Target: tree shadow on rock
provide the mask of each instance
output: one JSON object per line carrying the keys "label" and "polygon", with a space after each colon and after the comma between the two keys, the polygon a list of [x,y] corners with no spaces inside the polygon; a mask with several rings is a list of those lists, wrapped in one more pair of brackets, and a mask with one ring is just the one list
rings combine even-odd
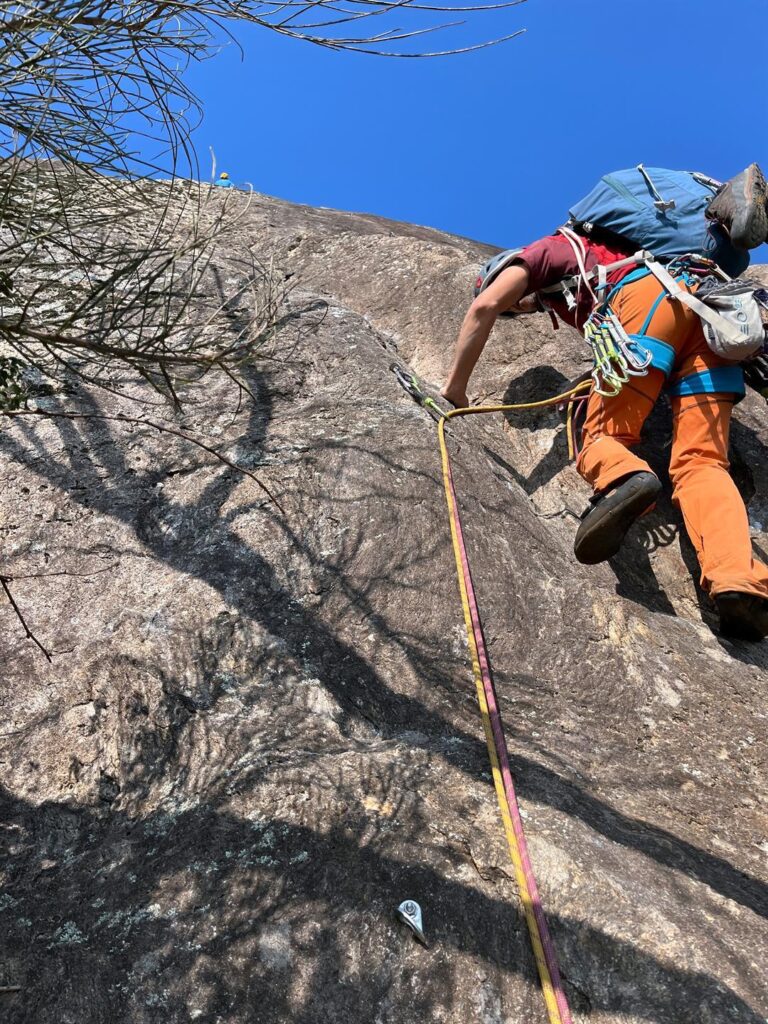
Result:
{"label": "tree shadow on rock", "polygon": [[[21,992],[5,997],[8,1024],[94,1024],[225,1019],[270,1024],[388,1020],[418,1024],[440,1012],[468,1020],[466,983],[455,963],[457,952],[482,963],[489,982],[515,973],[534,985],[535,967],[520,909],[427,864],[411,862],[402,850],[373,841],[362,847],[352,827],[337,819],[302,826],[269,813],[251,819],[202,803],[171,814],[150,814],[138,820],[113,809],[105,819],[90,808],[51,803],[34,805],[0,791],[2,818],[14,841],[8,888],[12,899],[2,912],[6,923],[4,961]],[[766,1014],[712,975],[653,955],[585,921],[550,914],[553,935],[560,952],[567,992],[585,1015],[630,1015],[653,1024],[674,1024],[692,1017],[762,1024]],[[430,950],[418,948],[395,920],[394,908],[404,893],[416,897],[425,909]]]}
{"label": "tree shadow on rock", "polygon": [[[253,830],[223,810],[195,810],[178,833],[173,820],[163,834],[163,816],[153,814],[146,837],[126,814],[110,804],[97,815],[84,808],[54,808],[51,823],[30,807],[17,809],[23,821],[30,821],[30,836],[21,858],[60,821],[81,822],[83,832],[77,852],[67,848],[78,864],[55,873],[56,887],[38,885],[47,870],[39,865],[19,868],[33,906],[23,919],[48,921],[42,942],[59,942],[66,958],[82,956],[76,936],[97,925],[98,916],[79,922],[78,909],[107,912],[97,900],[109,901],[118,939],[112,944],[123,965],[115,976],[108,947],[93,956],[106,991],[103,1015],[90,1020],[120,1019],[120,1002],[132,983],[123,966],[144,959],[147,950],[130,936],[135,927],[153,932],[153,950],[169,943],[178,953],[179,970],[194,979],[202,974],[217,980],[211,1005],[225,1010],[226,998],[263,1005],[263,1021],[285,1022],[297,1010],[281,992],[275,997],[274,1012],[265,1001],[269,985],[247,979],[244,967],[228,978],[215,970],[216,958],[226,949],[226,940],[197,927],[212,899],[217,905],[230,899],[215,878],[230,876],[242,857],[263,858],[269,881],[247,880],[235,873],[232,885],[245,903],[231,927],[254,943],[256,923],[269,918],[284,886],[298,885],[305,902],[330,893],[346,913],[381,898],[371,889],[360,890],[359,858],[384,892],[392,876],[403,882],[398,891],[437,893],[441,900],[458,899],[461,893],[423,868],[376,862],[374,852],[361,854],[359,845],[343,835],[329,840],[282,821],[278,824],[291,839],[272,874],[270,850],[254,851]],[[70,466],[63,471],[40,453],[35,433],[3,437],[3,446],[11,455],[70,494],[72,502],[83,502],[130,525],[154,557],[172,568],[196,576],[223,595],[239,618],[267,633],[285,668],[303,666],[339,705],[334,720],[347,746],[364,735],[381,743],[400,737],[404,730],[422,737],[418,742],[473,779],[487,773],[486,753],[474,729],[462,727],[425,703],[393,688],[353,643],[347,642],[279,580],[277,566],[233,529],[222,512],[238,478],[227,469],[207,481],[198,498],[185,506],[155,487],[157,468],[135,472],[122,457],[107,455],[116,446],[103,424],[78,430],[68,422],[60,428],[69,449]],[[726,861],[667,832],[631,818],[533,761],[521,757],[515,764],[522,794],[583,820],[590,828],[667,866],[705,882],[719,892],[763,914],[768,914],[767,888]],[[131,777],[143,786],[155,786],[163,779],[163,762],[175,770],[185,746],[182,734],[211,712],[220,710],[228,689],[222,683],[204,676],[193,691],[158,669],[159,691],[175,733],[159,751],[154,737],[131,743]],[[263,753],[264,732],[232,744],[230,756],[213,750],[204,789],[208,802],[223,807],[227,795],[253,787],[271,771],[285,771],[293,718]],[[685,1000],[711,1006],[716,1020],[723,996],[713,979],[683,971],[671,972],[628,947],[619,950],[602,933],[594,939],[597,948],[626,961],[641,979],[659,970],[668,981],[664,992],[648,998],[660,1021],[685,1019]],[[189,923],[188,948],[178,944],[161,915],[153,921],[154,892],[169,879],[184,893],[189,871],[202,877],[191,886],[190,903],[176,914]],[[449,650],[439,659],[432,645],[422,647],[415,636],[402,650],[429,690],[446,686],[446,669],[456,662]],[[490,921],[508,920],[509,906],[480,903],[483,912],[470,927],[459,926],[449,941],[478,955],[487,955]],[[361,613],[376,610],[369,593],[362,592],[348,571],[345,551],[331,572]],[[14,1020],[38,1024],[64,1019],[54,1015],[34,1017],[56,990],[52,979],[46,996]],[[112,897],[108,889],[93,889],[99,866],[123,879]],[[137,884],[143,892],[139,918],[122,915],[122,900],[130,900]],[[160,980],[172,967],[161,960],[146,961],[146,970]],[[152,991],[147,998],[167,999],[165,1020],[173,1020],[174,994],[169,981],[168,996]],[[582,941],[583,925],[563,922],[559,930],[571,934],[574,948]],[[305,556],[306,539],[292,534],[292,559]],[[374,627],[389,639],[395,632],[379,612]],[[266,944],[279,961],[281,941],[278,930]],[[231,757],[248,746],[250,758],[238,767]],[[596,998],[617,1009],[619,996],[611,993]],[[301,770],[311,779],[314,760],[309,752]],[[106,479],[95,459],[109,463],[113,475]],[[254,434],[263,438],[266,418],[261,414]],[[273,677],[258,660],[255,664],[267,684]],[[741,1018],[750,1024],[757,1019],[746,1006]],[[253,956],[255,947],[246,946],[242,962]],[[343,865],[358,871],[344,879]],[[374,1019],[367,1007],[358,1019]],[[320,553],[310,550],[308,560],[318,560]],[[61,978],[61,960],[52,967]],[[78,932],[65,931],[70,919]],[[273,515],[265,501],[263,515]],[[200,792],[199,781],[190,792]]]}

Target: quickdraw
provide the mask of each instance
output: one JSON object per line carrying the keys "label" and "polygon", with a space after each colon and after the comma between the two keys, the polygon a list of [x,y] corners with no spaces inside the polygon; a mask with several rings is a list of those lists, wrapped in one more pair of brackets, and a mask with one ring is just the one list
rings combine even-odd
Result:
{"label": "quickdraw", "polygon": [[584,327],[584,336],[592,351],[594,362],[592,377],[595,392],[606,397],[615,397],[631,376],[641,376],[646,374],[651,364],[652,355],[636,341],[630,338],[617,317],[607,303],[592,313]]}
{"label": "quickdraw", "polygon": [[394,363],[389,367],[395,375],[398,382],[404,390],[438,422],[443,418],[445,414],[436,401],[424,392],[422,384],[414,373]]}
{"label": "quickdraw", "polygon": [[[579,383],[567,392],[539,402],[473,407],[439,412],[438,431],[445,495],[449,513],[451,534],[474,678],[497,798],[535,959],[550,1024],[573,1024],[562,983],[555,950],[542,905],[528,851],[519,804],[511,771],[508,747],[499,708],[468,559],[446,440],[446,424],[453,417],[538,408],[570,402],[585,395],[592,386],[592,380]],[[407,370],[395,374],[402,387],[432,414],[432,410],[421,399],[427,397],[418,379]],[[402,378],[408,379],[409,387],[404,384]]]}

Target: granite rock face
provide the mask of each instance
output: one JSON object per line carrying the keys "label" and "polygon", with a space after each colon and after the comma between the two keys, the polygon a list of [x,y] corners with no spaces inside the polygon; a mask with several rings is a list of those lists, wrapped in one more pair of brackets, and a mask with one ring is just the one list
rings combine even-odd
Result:
{"label": "granite rock face", "polygon": [[[389,366],[395,358],[433,382],[441,379],[484,246],[424,228],[255,197],[243,215],[220,262],[248,246],[270,254],[297,282],[294,317],[250,375],[257,402],[240,407],[221,381],[181,421],[258,475],[280,502],[279,509],[255,483],[181,440],[143,427],[92,420],[23,420],[0,432],[2,571],[31,629],[53,655],[50,665],[27,638],[9,604],[0,604],[2,667],[0,738],[0,1017],[11,1024],[323,1024],[508,1024],[546,1020],[495,800],[473,688],[452,556],[434,423],[398,388]],[[558,413],[473,417],[452,427],[451,452],[470,554],[534,863],[578,1024],[763,1024],[768,1014],[766,711],[768,647],[720,640],[668,489],[613,563],[587,569],[571,556],[575,523],[590,494],[571,466]],[[521,401],[553,395],[588,365],[579,337],[538,317],[497,327],[473,387],[476,399]],[[756,552],[768,554],[768,408],[752,394],[737,409],[733,435],[733,472],[748,502]],[[664,478],[669,412],[660,406],[649,424],[646,452]],[[393,913],[407,896],[421,902],[429,947],[419,946]],[[67,405],[82,411],[131,411],[129,402],[93,392]]]}

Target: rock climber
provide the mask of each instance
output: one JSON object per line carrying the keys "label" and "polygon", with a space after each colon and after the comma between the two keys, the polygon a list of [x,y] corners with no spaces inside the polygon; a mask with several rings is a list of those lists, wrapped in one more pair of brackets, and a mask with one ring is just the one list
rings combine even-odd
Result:
{"label": "rock climber", "polygon": [[233,188],[234,186],[227,172],[222,172],[219,177],[215,182],[216,186],[227,188]]}
{"label": "rock climber", "polygon": [[[642,334],[653,360],[645,376],[633,376],[610,398],[593,389],[588,400],[576,470],[596,491],[575,535],[575,556],[583,564],[597,564],[616,555],[632,523],[652,506],[662,485],[647,463],[633,452],[645,421],[665,385],[670,398],[673,417],[670,471],[674,503],[679,507],[701,567],[701,583],[718,608],[722,635],[757,641],[768,635],[768,567],[753,557],[746,507],[729,473],[728,448],[729,426],[733,406],[745,392],[742,367],[719,357],[708,345],[698,315],[680,302],[671,300],[651,273],[642,274],[632,263],[607,274],[607,284],[612,290],[611,307],[628,336]],[[549,310],[569,324],[582,328],[595,307],[594,295],[581,286],[569,306],[564,299],[541,291],[580,272],[575,248],[564,234],[542,238],[523,249],[474,300],[463,321],[442,396],[457,407],[466,407],[468,381],[498,316]],[[756,164],[722,186],[706,212],[727,230],[736,249],[750,249],[768,240],[768,187]],[[599,232],[579,240],[586,271],[620,261],[632,255],[632,250],[618,247],[613,237],[601,238]],[[677,279],[688,292],[695,292],[698,283],[685,275]]]}

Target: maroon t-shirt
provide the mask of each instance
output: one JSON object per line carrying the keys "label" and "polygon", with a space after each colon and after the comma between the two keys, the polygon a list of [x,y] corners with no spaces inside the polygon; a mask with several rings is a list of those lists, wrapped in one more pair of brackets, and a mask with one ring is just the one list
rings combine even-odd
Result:
{"label": "maroon t-shirt", "polygon": [[[579,272],[579,268],[570,242],[563,235],[550,235],[538,240],[525,248],[518,258],[530,271],[530,292],[537,292]],[[579,306],[574,310],[569,310],[565,300],[553,295],[543,296],[545,302],[564,322],[581,328],[592,311],[594,303],[588,289],[582,286],[577,296]],[[582,238],[586,252],[585,266],[588,271],[600,264],[605,266],[623,259],[633,254],[597,243],[587,238]],[[608,274],[607,281],[614,285],[635,268],[631,264]]]}

